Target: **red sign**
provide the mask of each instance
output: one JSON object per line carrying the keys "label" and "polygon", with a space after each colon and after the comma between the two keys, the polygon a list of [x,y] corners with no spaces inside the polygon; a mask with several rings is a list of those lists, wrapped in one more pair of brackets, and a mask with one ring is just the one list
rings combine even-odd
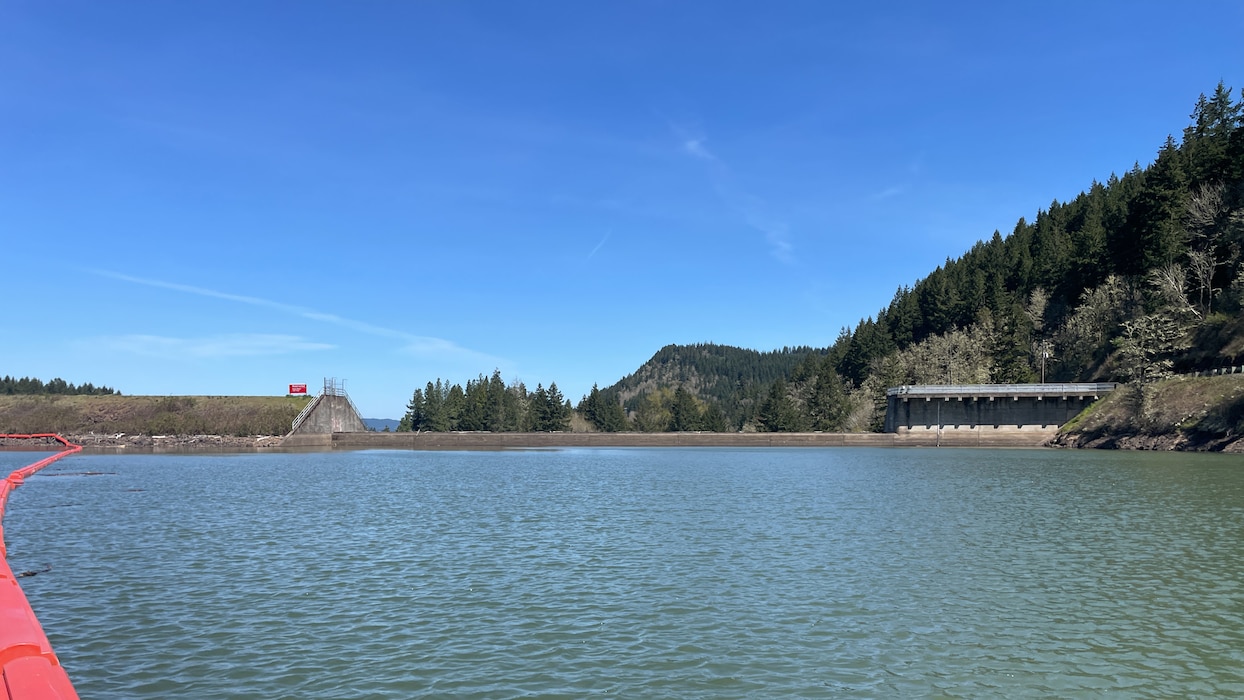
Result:
{"label": "red sign", "polygon": [[289,384],[289,394],[307,394],[307,384]]}

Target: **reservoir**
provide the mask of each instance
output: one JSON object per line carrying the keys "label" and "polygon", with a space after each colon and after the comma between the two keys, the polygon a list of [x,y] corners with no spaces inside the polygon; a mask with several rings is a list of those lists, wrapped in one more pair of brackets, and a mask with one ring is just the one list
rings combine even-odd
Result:
{"label": "reservoir", "polygon": [[[635,698],[1244,697],[1244,463],[1239,456],[1042,450],[685,448],[470,452],[371,451],[298,454],[174,455],[82,455],[63,460],[28,480],[11,498],[4,529],[13,571],[51,569],[20,582],[82,698],[578,698],[597,695]],[[3,474],[31,461],[31,453],[0,453]]]}

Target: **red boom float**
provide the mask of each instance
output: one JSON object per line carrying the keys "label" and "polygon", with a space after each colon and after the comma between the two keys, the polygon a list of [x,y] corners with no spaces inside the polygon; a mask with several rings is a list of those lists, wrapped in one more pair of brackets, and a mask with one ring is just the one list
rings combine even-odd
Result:
{"label": "red boom float", "polygon": [[60,459],[78,452],[83,448],[56,434],[13,435],[0,433],[0,439],[52,439],[62,443],[64,450],[13,472],[0,483],[0,679],[0,700],[78,700],[77,695],[7,563],[2,524],[4,509],[10,492],[22,484],[24,479]]}

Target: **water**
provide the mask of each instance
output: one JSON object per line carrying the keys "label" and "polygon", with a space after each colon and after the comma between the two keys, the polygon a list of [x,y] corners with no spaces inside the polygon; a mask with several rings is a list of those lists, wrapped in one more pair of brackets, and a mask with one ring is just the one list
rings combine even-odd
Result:
{"label": "water", "polygon": [[[371,452],[287,455],[77,456],[58,463],[13,494],[5,524],[14,570],[54,567],[22,584],[83,698],[576,698],[599,694],[639,698],[864,697],[1244,697],[1244,464],[1238,457],[1053,451],[838,449],[771,450],[655,449],[485,453]],[[30,462],[30,454],[0,453],[0,471]]]}

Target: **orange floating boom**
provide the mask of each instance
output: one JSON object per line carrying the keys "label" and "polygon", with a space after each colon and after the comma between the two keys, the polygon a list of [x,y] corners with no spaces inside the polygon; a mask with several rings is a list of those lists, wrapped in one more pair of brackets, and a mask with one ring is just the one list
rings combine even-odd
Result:
{"label": "orange floating boom", "polygon": [[8,564],[3,535],[3,516],[9,493],[23,483],[24,479],[58,460],[81,451],[82,447],[71,443],[59,434],[0,434],[2,439],[52,439],[62,443],[64,450],[15,471],[0,483],[0,700],[78,700],[78,696],[44,633]]}

